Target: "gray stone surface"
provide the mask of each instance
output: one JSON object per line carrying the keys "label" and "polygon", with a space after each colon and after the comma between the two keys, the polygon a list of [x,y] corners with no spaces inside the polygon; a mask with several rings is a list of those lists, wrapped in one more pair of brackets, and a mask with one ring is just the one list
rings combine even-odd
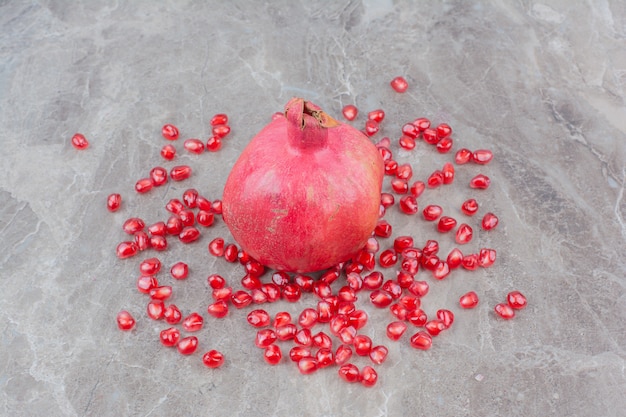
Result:
{"label": "gray stone surface", "polygon": [[[562,0],[473,2],[347,1],[214,2],[190,1],[79,2],[53,1],[0,1],[0,137],[2,153],[0,184],[0,414],[8,416],[352,416],[551,416],[625,416],[626,198],[626,2],[615,0],[584,2]],[[391,136],[396,160],[414,165],[415,177],[422,180],[451,158],[422,143],[412,152],[397,149],[400,125],[422,115],[453,126],[456,147],[493,149],[495,159],[489,166],[458,166],[455,184],[424,193],[418,204],[440,203],[448,213],[475,226],[475,237],[463,252],[491,246],[499,252],[495,266],[473,272],[456,270],[445,281],[435,282],[423,271],[418,276],[432,285],[423,307],[431,316],[439,308],[449,308],[457,315],[454,327],[438,336],[427,353],[410,348],[407,335],[398,343],[387,341],[384,330],[391,313],[373,309],[363,292],[358,303],[371,314],[364,332],[390,348],[388,360],[377,368],[380,380],[372,389],[340,382],[334,367],[303,377],[286,357],[278,367],[267,367],[253,341],[255,331],[244,322],[248,310],[232,311],[225,320],[210,319],[199,333],[200,351],[188,358],[160,346],[157,333],[166,326],[145,317],[146,297],[134,290],[138,263],[154,251],[120,262],[114,253],[124,219],[137,215],[151,222],[166,218],[163,203],[194,186],[210,199],[218,199],[230,167],[249,139],[293,96],[304,96],[338,117],[344,104],[355,103],[362,111],[355,125],[361,127],[369,110],[382,107],[388,114],[378,137]],[[220,220],[196,243],[184,246],[170,238],[170,249],[159,255],[166,267],[181,259],[190,264],[189,280],[173,283],[166,272],[158,277],[174,286],[173,300],[186,314],[195,310],[205,315],[211,297],[205,279],[209,273],[221,273],[237,288],[243,269],[210,256],[205,247],[213,236],[230,236]],[[160,126],[169,121],[179,126],[183,137],[208,138],[210,117],[217,112],[229,113],[233,130],[220,153],[190,156],[178,141],[179,157],[172,163],[160,159]],[[193,178],[137,196],[132,185],[155,165],[171,166],[184,162],[194,167]],[[394,209],[387,214],[396,234],[412,234],[420,244],[431,238],[439,239],[443,254],[455,246],[452,236],[440,235],[419,216],[408,218]],[[464,218],[458,206],[471,195],[501,218],[497,229],[488,233],[479,229],[479,218]],[[492,307],[514,288],[526,293],[530,305],[509,322],[495,318]],[[226,354],[224,367],[213,371],[202,366],[201,354],[215,347]],[[116,329],[115,315],[126,308],[137,317],[137,329],[127,334]],[[316,302],[311,294],[295,304],[279,303],[267,306],[268,312],[297,311]],[[482,298],[476,310],[461,311],[457,297],[473,288]],[[490,189],[478,192],[467,187],[470,178],[481,171],[493,178]],[[114,215],[104,208],[107,194],[120,191],[124,207]],[[387,84],[395,75],[406,75],[411,89],[401,96]],[[92,143],[86,151],[76,151],[69,142],[75,132],[83,132]],[[353,363],[363,367],[369,361],[358,356]]]}

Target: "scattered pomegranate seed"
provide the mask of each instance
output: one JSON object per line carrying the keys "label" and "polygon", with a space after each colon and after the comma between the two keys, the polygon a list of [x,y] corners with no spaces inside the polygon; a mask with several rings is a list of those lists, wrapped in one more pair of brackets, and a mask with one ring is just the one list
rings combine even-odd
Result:
{"label": "scattered pomegranate seed", "polygon": [[222,146],[222,138],[214,135],[214,136],[209,137],[206,144],[206,149],[211,152],[216,152],[220,150]]}
{"label": "scattered pomegranate seed", "polygon": [[393,298],[391,294],[384,290],[374,290],[370,295],[370,301],[375,307],[382,308],[389,306],[393,302]]}
{"label": "scattered pomegranate seed", "polygon": [[150,297],[155,300],[165,300],[171,297],[173,291],[171,286],[163,285],[164,286],[159,286],[151,289],[149,292]]}
{"label": "scattered pomegranate seed", "polygon": [[474,291],[470,291],[460,297],[459,302],[460,306],[465,309],[471,309],[477,306],[479,300],[478,296]]}
{"label": "scattered pomegranate seed", "polygon": [[145,294],[149,294],[150,290],[158,286],[158,282],[156,278],[153,276],[141,276],[137,281],[136,285],[138,290],[143,293]]}
{"label": "scattered pomegranate seed", "polygon": [[461,148],[463,149],[458,150],[455,155],[455,160],[456,164],[460,165],[465,164],[472,161],[472,152],[465,148]]}
{"label": "scattered pomegranate seed", "polygon": [[222,353],[216,350],[210,350],[203,355],[202,360],[205,366],[212,368],[216,368],[222,366],[224,362],[224,357]]}
{"label": "scattered pomegranate seed", "polygon": [[252,298],[251,296],[248,292],[241,290],[234,292],[231,297],[231,302],[236,308],[240,309],[246,307],[252,303]]}
{"label": "scattered pomegranate seed", "polygon": [[188,139],[184,141],[184,148],[191,153],[198,154],[199,154],[203,153],[205,149],[204,144],[201,140],[194,138],[190,139]]}
{"label": "scattered pomegranate seed", "polygon": [[224,257],[227,262],[231,262],[232,263],[237,261],[238,255],[238,250],[236,245],[232,244],[229,244],[225,246],[224,251]]}
{"label": "scattered pomegranate seed", "polygon": [[490,212],[485,214],[482,220],[481,224],[483,229],[486,230],[491,230],[495,228],[498,224],[499,220],[497,216]]}
{"label": "scattered pomegranate seed", "polygon": [[442,233],[444,233],[448,232],[454,228],[456,226],[457,222],[454,218],[447,216],[442,216],[439,221],[437,226],[437,230]]}
{"label": "scattered pomegranate seed", "polygon": [[360,373],[358,368],[353,364],[348,363],[341,366],[340,367],[338,372],[340,377],[345,381],[351,383],[360,382]]}
{"label": "scattered pomegranate seed", "polygon": [[192,171],[190,167],[186,165],[180,165],[182,166],[177,166],[173,167],[170,171],[170,178],[175,181],[181,181],[190,177]]}
{"label": "scattered pomegranate seed", "polygon": [[488,163],[492,160],[493,156],[493,153],[489,150],[477,150],[472,153],[472,161],[477,164],[481,164],[483,165]]}
{"label": "scattered pomegranate seed", "polygon": [[509,305],[504,303],[499,303],[501,304],[497,304],[494,308],[495,313],[500,317],[506,320],[508,320],[514,318],[515,314],[515,312],[513,308]]}
{"label": "scattered pomegranate seed", "polygon": [[179,235],[179,238],[181,242],[186,244],[192,242],[196,240],[200,237],[200,233],[198,229],[196,227],[192,226],[185,226]]}
{"label": "scattered pomegranate seed", "polygon": [[427,332],[423,331],[419,331],[412,336],[410,340],[410,343],[412,347],[417,349],[426,350],[430,349],[432,345],[432,337]]}
{"label": "scattered pomegranate seed", "polygon": [[120,208],[122,199],[120,194],[114,193],[110,194],[107,198],[107,208],[110,212],[114,212],[118,210]]}
{"label": "scattered pomegranate seed", "polygon": [[473,231],[471,227],[464,223],[462,224],[461,224],[457,230],[455,239],[458,244],[465,244],[471,241],[473,235]]}
{"label": "scattered pomegranate seed", "polygon": [[442,214],[443,210],[440,206],[436,205],[428,205],[423,209],[422,213],[425,220],[429,221],[433,221],[437,219]]}
{"label": "scattered pomegranate seed", "polygon": [[209,243],[208,248],[209,252],[214,256],[218,256],[219,257],[224,256],[224,243],[225,245],[224,239],[220,238],[215,238]]}
{"label": "scattered pomegranate seed", "polygon": [[116,318],[119,329],[123,331],[128,331],[133,329],[135,325],[135,320],[131,314],[127,310],[123,310],[118,313]]}
{"label": "scattered pomegranate seed", "polygon": [[384,120],[385,116],[385,112],[381,109],[375,109],[377,110],[370,111],[367,116],[368,120],[372,120],[378,123],[380,123]]}
{"label": "scattered pomegranate seed", "polygon": [[342,110],[342,113],[345,119],[349,121],[353,121],[357,117],[358,113],[358,110],[356,106],[349,104],[350,105],[345,105]]}
{"label": "scattered pomegranate seed", "polygon": [[170,304],[170,305],[166,307],[164,313],[164,317],[165,321],[169,324],[177,324],[181,322],[182,318],[182,314],[176,305],[172,304]]}
{"label": "scattered pomegranate seed", "polygon": [[486,248],[482,248],[479,253],[478,256],[478,266],[485,268],[488,267],[492,266],[496,259],[496,251],[492,249]]}
{"label": "scattered pomegranate seed", "polygon": [[391,86],[394,90],[395,91],[399,93],[404,93],[408,88],[408,83],[402,76],[398,76],[393,79],[390,83]]}
{"label": "scattered pomegranate seed", "polygon": [[304,357],[299,360],[298,361],[298,368],[301,374],[305,374],[304,375],[313,373],[319,369],[317,361],[314,358],[310,357]]}
{"label": "scattered pomegranate seed", "polygon": [[443,167],[441,173],[442,171],[443,177],[443,184],[450,184],[454,181],[455,171],[454,167],[451,163],[447,162],[446,162]]}
{"label": "scattered pomegranate seed", "polygon": [[163,301],[157,299],[153,299],[148,303],[147,308],[147,313],[148,317],[154,320],[159,320],[164,317],[165,307]]}
{"label": "scattered pomegranate seed", "polygon": [[227,114],[221,113],[217,113],[219,114],[216,114],[211,118],[210,123],[211,126],[224,125],[228,124],[228,118]]}
{"label": "scattered pomegranate seed", "polygon": [[482,174],[478,174],[470,180],[470,186],[471,188],[480,189],[485,189],[489,187],[490,183],[490,178]]}
{"label": "scattered pomegranate seed", "polygon": [[72,136],[71,141],[73,147],[79,150],[83,150],[87,148],[89,146],[89,142],[88,141],[83,134],[77,133]]}
{"label": "scattered pomegranate seed", "polygon": [[457,248],[454,248],[448,255],[446,261],[450,269],[453,269],[459,267],[462,263],[463,259],[463,255],[461,251]]}
{"label": "scattered pomegranate seed", "polygon": [[384,346],[380,345],[378,346],[372,347],[369,353],[370,360],[375,364],[379,365],[383,363],[386,359],[388,354],[388,349]]}
{"label": "scattered pomegranate seed", "polygon": [[436,143],[436,150],[440,153],[447,153],[452,149],[453,143],[453,139],[448,137],[440,140]]}
{"label": "scattered pomegranate seed", "polygon": [[188,268],[187,264],[183,262],[177,262],[171,267],[170,272],[171,276],[175,279],[180,280],[187,278],[189,269]]}
{"label": "scattered pomegranate seed", "polygon": [[371,387],[375,385],[378,379],[378,375],[376,371],[370,366],[365,365],[367,366],[364,366],[361,372],[360,379],[361,384],[367,387]]}
{"label": "scattered pomegranate seed", "polygon": [[410,293],[418,297],[424,297],[429,291],[429,284],[425,281],[414,281],[408,289]]}
{"label": "scattered pomegranate seed", "polygon": [[418,204],[415,196],[411,195],[406,195],[401,198],[399,204],[400,209],[403,213],[411,215],[417,213],[418,209]]}
{"label": "scattered pomegranate seed", "polygon": [[439,170],[435,170],[428,178],[426,183],[429,188],[434,188],[438,187],[444,183],[444,176],[443,172]]}
{"label": "scattered pomegranate seed", "polygon": [[437,336],[439,333],[447,328],[441,319],[434,319],[425,323],[424,326],[427,332],[432,336]]}
{"label": "scattered pomegranate seed", "polygon": [[225,137],[229,134],[231,130],[230,126],[226,125],[227,124],[223,124],[221,125],[216,125],[212,127],[212,132],[213,136],[220,138],[224,138]]}
{"label": "scattered pomegranate seed", "polygon": [[420,118],[416,119],[411,123],[413,124],[417,127],[420,133],[421,133],[427,129],[430,128],[431,124],[429,119],[425,118]]}
{"label": "scattered pomegranate seed", "polygon": [[209,305],[207,311],[212,316],[217,318],[221,318],[225,317],[228,313],[228,307],[227,303],[223,300],[219,300],[214,303]]}
{"label": "scattered pomegranate seed", "polygon": [[162,135],[165,139],[170,140],[177,140],[179,136],[179,131],[175,125],[169,124],[165,124],[162,128]]}
{"label": "scattered pomegranate seed", "polygon": [[177,345],[180,339],[180,331],[172,326],[171,328],[165,329],[161,331],[159,337],[162,344],[167,347],[172,347]]}
{"label": "scattered pomegranate seed", "polygon": [[440,123],[436,128],[436,133],[439,138],[442,139],[449,137],[452,133],[452,129],[449,125],[445,123]]}
{"label": "scattered pomegranate seed", "polygon": [[368,356],[371,350],[372,346],[372,339],[365,335],[356,335],[353,340],[353,344],[355,353],[360,356]]}
{"label": "scattered pomegranate seed", "polygon": [[402,135],[399,140],[399,146],[404,149],[409,150],[410,150],[414,149],[416,145],[415,138],[410,137],[406,135]]}
{"label": "scattered pomegranate seed", "polygon": [[388,338],[395,341],[399,340],[406,331],[408,326],[402,321],[395,321],[387,325],[386,333]]}
{"label": "scattered pomegranate seed", "polygon": [[477,212],[479,207],[477,201],[472,198],[467,200],[462,204],[461,209],[463,213],[469,216],[473,215]]}
{"label": "scattered pomegranate seed", "polygon": [[198,346],[198,340],[196,336],[189,336],[180,340],[177,345],[178,352],[184,355],[189,355],[193,354],[196,350]]}
{"label": "scattered pomegranate seed", "polygon": [[162,147],[161,152],[160,150],[161,155],[164,159],[169,161],[174,159],[176,154],[176,148],[172,145],[171,144],[167,144]]}
{"label": "scattered pomegranate seed", "polygon": [[116,253],[118,258],[123,259],[131,257],[136,255],[139,250],[138,246],[135,242],[131,242],[125,241],[127,242],[122,242],[118,245],[116,249]]}
{"label": "scattered pomegranate seed", "polygon": [[409,186],[407,180],[399,178],[393,178],[391,181],[391,186],[394,192],[398,194],[405,194],[409,191]]}
{"label": "scattered pomegranate seed", "polygon": [[422,133],[422,137],[424,141],[428,144],[435,145],[439,142],[440,139],[437,135],[436,130],[431,128],[426,128]]}
{"label": "scattered pomegranate seed", "polygon": [[419,327],[424,326],[428,320],[428,318],[426,314],[423,310],[418,308],[414,310],[408,311],[406,316],[406,320],[414,326]]}
{"label": "scattered pomegranate seed", "polygon": [[374,231],[376,236],[387,238],[391,236],[392,232],[392,226],[385,220],[380,220],[377,224]]}
{"label": "scattered pomegranate seed", "polygon": [[155,167],[151,169],[150,174],[150,178],[154,186],[160,186],[166,183],[167,181],[167,172],[165,168],[159,167]]}
{"label": "scattered pomegranate seed", "polygon": [[275,344],[271,344],[265,348],[264,355],[264,359],[268,364],[273,365],[277,365],[282,359],[282,354],[281,350],[279,346]]}
{"label": "scattered pomegranate seed", "polygon": [[145,193],[149,191],[153,188],[154,184],[150,178],[142,178],[136,182],[135,187],[136,192],[137,192],[141,194]]}
{"label": "scattered pomegranate seed", "polygon": [[454,320],[454,315],[450,310],[446,309],[439,309],[436,314],[438,319],[441,320],[447,330],[450,326],[451,326]]}
{"label": "scattered pomegranate seed", "polygon": [[475,270],[478,266],[478,255],[476,254],[469,254],[464,256],[462,261],[462,265],[464,269],[471,270]]}
{"label": "scattered pomegranate seed", "polygon": [[519,291],[513,291],[507,294],[507,301],[509,306],[514,309],[521,309],[525,308],[527,304],[527,300],[525,296]]}
{"label": "scattered pomegranate seed", "polygon": [[184,330],[188,332],[193,332],[198,331],[202,328],[203,324],[203,318],[197,313],[193,312],[183,320],[182,325]]}

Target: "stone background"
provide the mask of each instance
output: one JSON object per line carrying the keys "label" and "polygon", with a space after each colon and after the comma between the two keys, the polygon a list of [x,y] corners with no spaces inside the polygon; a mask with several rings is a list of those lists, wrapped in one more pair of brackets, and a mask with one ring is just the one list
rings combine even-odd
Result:
{"label": "stone background", "polygon": [[[0,414],[8,416],[386,416],[626,416],[626,291],[626,198],[626,2],[615,0],[584,2],[561,0],[411,2],[382,0],[320,1],[20,1],[0,0],[0,243]],[[134,289],[139,261],[155,252],[124,261],[116,259],[114,247],[125,238],[120,226],[129,216],[140,216],[150,223],[167,217],[162,205],[194,186],[210,199],[218,199],[229,169],[247,142],[293,95],[307,98],[338,117],[344,104],[353,103],[362,111],[354,126],[363,125],[367,111],[382,107],[388,115],[378,136],[391,136],[396,160],[413,165],[415,178],[424,180],[453,155],[441,155],[422,142],[411,153],[397,149],[400,125],[422,115],[454,127],[455,148],[492,149],[496,155],[490,166],[458,166],[455,184],[423,193],[419,205],[438,203],[460,220],[459,204],[471,195],[501,218],[498,228],[488,233],[479,229],[479,218],[465,219],[475,227],[474,241],[462,248],[466,253],[490,246],[499,252],[495,266],[473,272],[457,270],[439,283],[422,271],[418,276],[432,284],[423,308],[430,314],[444,307],[456,313],[455,326],[435,339],[431,351],[412,350],[406,336],[398,343],[388,341],[383,332],[392,315],[372,307],[363,295],[358,304],[371,315],[366,334],[390,347],[389,359],[378,369],[379,383],[370,389],[340,381],[334,367],[303,377],[286,357],[279,366],[268,367],[253,344],[254,330],[244,322],[248,310],[232,311],[225,320],[207,319],[198,353],[186,358],[159,345],[158,334],[165,324],[148,320],[144,313],[146,298]],[[230,237],[223,223],[219,221],[196,243],[186,246],[172,240],[169,250],[159,255],[165,266],[184,259],[192,270],[186,282],[174,283],[174,301],[184,312],[205,312],[210,299],[205,276],[219,272],[236,287],[243,270],[207,254],[206,245],[214,236]],[[184,137],[208,138],[211,115],[226,112],[233,130],[220,153],[195,156],[185,153],[179,140],[177,161],[162,161],[160,125],[175,122]],[[455,245],[452,237],[439,234],[419,216],[408,218],[394,209],[387,214],[396,234],[412,234],[419,243],[438,238],[444,255]],[[183,163],[193,166],[193,178],[138,195],[133,184],[158,163],[168,168]],[[492,307],[514,288],[526,293],[530,305],[509,322],[495,318]],[[214,347],[227,354],[224,367],[213,371],[201,365],[201,354]],[[138,320],[136,330],[126,334],[117,329],[114,315],[127,308]],[[468,289],[478,291],[482,301],[475,310],[461,311],[456,300]],[[266,307],[273,314],[283,309],[294,313],[316,302],[310,294],[296,304],[278,303]],[[466,187],[470,178],[481,171],[493,178],[491,187],[479,193]],[[104,208],[107,194],[120,191],[124,207],[113,215]],[[86,151],[76,151],[69,142],[75,132],[83,132],[92,143]],[[403,74],[411,85],[402,96],[390,90],[389,80]],[[369,363],[364,357],[354,359],[358,367]],[[172,283],[165,272],[160,282]]]}

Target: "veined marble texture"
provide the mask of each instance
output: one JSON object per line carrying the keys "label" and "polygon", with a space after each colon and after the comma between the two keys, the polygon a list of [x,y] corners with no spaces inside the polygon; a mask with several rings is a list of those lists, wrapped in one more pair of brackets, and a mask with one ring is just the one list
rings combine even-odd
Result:
{"label": "veined marble texture", "polygon": [[[0,1],[0,142],[2,151],[0,185],[0,416],[626,416],[626,105],[626,2],[616,0],[580,1],[307,1]],[[218,199],[230,168],[245,145],[293,95],[309,99],[340,119],[342,106],[353,102],[362,111],[353,125],[361,127],[369,110],[384,108],[387,117],[375,139],[390,136],[397,161],[413,164],[414,178],[424,180],[451,158],[420,142],[414,151],[401,151],[396,144],[402,124],[422,116],[452,125],[456,148],[491,149],[496,157],[488,166],[458,165],[454,184],[425,192],[418,205],[441,204],[446,212],[474,227],[474,240],[461,248],[467,254],[486,246],[498,250],[495,266],[472,272],[457,270],[439,283],[422,270],[417,276],[432,285],[423,307],[431,317],[438,308],[450,308],[456,315],[454,326],[435,338],[430,351],[412,350],[408,340],[413,328],[397,343],[385,337],[385,325],[393,318],[388,311],[374,309],[362,292],[358,304],[371,315],[364,332],[391,350],[373,389],[342,382],[333,367],[303,377],[288,358],[288,344],[284,344],[282,364],[266,366],[245,318],[250,309],[234,310],[222,321],[207,316],[206,309],[211,300],[205,277],[219,272],[236,288],[244,270],[207,254],[207,244],[214,236],[230,237],[221,219],[195,243],[185,246],[171,238],[167,252],[149,251],[129,260],[117,260],[114,247],[125,238],[120,226],[127,217],[140,216],[150,223],[167,218],[163,205],[193,186],[209,199]],[[145,316],[146,297],[135,290],[139,260],[156,255],[164,262],[159,282],[174,286],[173,301],[185,315],[196,310],[205,316],[198,352],[188,358],[160,345],[157,333],[166,326]],[[422,245],[427,239],[439,239],[443,255],[456,246],[452,235],[437,234],[432,223],[390,209],[386,216],[397,235],[410,234]],[[218,154],[191,155],[182,149],[182,138],[209,138],[209,119],[217,112],[228,113],[233,131]],[[187,163],[195,170],[191,178],[138,195],[133,184],[158,164],[168,168]],[[513,290],[523,291],[530,303],[510,322],[496,318],[492,307]],[[176,161],[162,161],[160,127],[169,121],[181,129]],[[317,301],[309,294],[296,304],[281,302],[264,306],[272,314],[285,309],[293,314]],[[117,330],[114,316],[125,308],[137,318],[137,328],[128,334]],[[192,272],[185,282],[172,282],[166,271],[175,261],[187,261]],[[212,370],[202,366],[201,355],[211,348],[226,354],[225,366]],[[472,289],[482,298],[475,310],[460,310],[457,297]],[[469,190],[467,181],[481,171],[493,179],[489,190]],[[458,207],[468,197],[476,197],[481,207],[477,217],[465,218]],[[500,225],[488,233],[479,228],[480,217],[489,210],[499,215]],[[121,192],[124,207],[114,214],[105,210],[106,195]],[[404,75],[411,85],[405,94],[393,93],[388,82],[397,75]],[[75,151],[69,140],[78,131],[91,141],[88,150]],[[367,358],[355,357],[357,367],[369,364]],[[381,249],[391,246],[391,239],[381,239]]]}

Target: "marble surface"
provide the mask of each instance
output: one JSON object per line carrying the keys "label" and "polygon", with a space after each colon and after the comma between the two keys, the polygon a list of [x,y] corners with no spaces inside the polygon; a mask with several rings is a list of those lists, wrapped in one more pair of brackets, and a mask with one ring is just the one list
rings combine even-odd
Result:
{"label": "marble surface", "polygon": [[[0,416],[351,416],[624,416],[626,407],[626,244],[626,2],[615,0],[583,2],[563,0],[470,2],[350,1],[135,1],[131,2],[13,1],[0,1],[0,137],[2,152],[0,184]],[[401,125],[422,115],[453,126],[456,147],[493,149],[495,159],[489,166],[458,166],[455,184],[427,192],[419,200],[420,207],[436,202],[461,220],[460,203],[471,196],[500,217],[500,226],[489,233],[479,230],[477,217],[465,219],[477,229],[473,241],[462,249],[467,253],[489,246],[499,251],[495,266],[473,272],[458,270],[439,283],[422,271],[418,276],[432,285],[423,307],[431,315],[439,308],[450,308],[456,315],[454,327],[435,338],[431,351],[412,350],[406,337],[394,344],[383,334],[391,313],[371,307],[364,293],[358,303],[371,315],[365,333],[391,350],[373,389],[341,382],[334,367],[303,377],[286,357],[279,366],[268,367],[253,342],[255,331],[244,322],[248,309],[232,311],[224,321],[206,317],[198,352],[188,358],[160,346],[157,333],[166,326],[144,316],[146,298],[134,289],[138,262],[154,252],[119,261],[113,250],[125,238],[120,226],[130,215],[152,222],[166,218],[164,203],[194,186],[210,199],[218,199],[230,167],[247,142],[293,95],[308,98],[338,117],[344,104],[355,103],[362,111],[355,125],[362,126],[367,111],[382,107],[388,115],[377,138],[391,136],[396,160],[412,164],[416,178],[423,179],[449,159],[421,142],[413,152],[399,151],[396,142]],[[237,287],[243,270],[207,254],[206,245],[214,236],[230,237],[220,220],[195,243],[186,247],[175,241],[159,256],[166,267],[181,259],[190,265],[190,279],[175,283],[163,272],[158,278],[174,286],[174,301],[186,314],[196,310],[205,315],[210,298],[205,276],[219,272]],[[160,126],[168,121],[180,126],[182,137],[208,138],[210,117],[220,111],[230,115],[233,132],[220,153],[190,156],[179,141],[177,161],[165,162],[160,157]],[[191,179],[137,195],[132,186],[157,163],[169,168],[185,162],[195,170]],[[412,234],[418,242],[439,238],[443,254],[455,246],[452,236],[439,235],[428,222],[390,210],[387,216],[398,234]],[[512,290],[524,291],[530,304],[509,322],[495,318],[492,308]],[[226,354],[226,365],[214,371],[202,366],[201,354],[215,348]],[[116,329],[115,315],[126,308],[138,319],[136,329],[128,334]],[[279,303],[266,306],[271,314],[284,309],[294,314],[316,301],[310,294],[295,304]],[[468,289],[478,292],[482,301],[475,310],[461,311],[456,300]],[[470,178],[481,171],[493,178],[490,189],[478,192],[467,187]],[[411,86],[403,96],[391,91],[388,81],[398,74],[406,77]],[[121,192],[124,206],[117,214],[106,211],[106,195]],[[92,145],[79,152],[69,144],[74,132],[84,132]],[[359,357],[353,361],[361,368],[369,361]]]}

